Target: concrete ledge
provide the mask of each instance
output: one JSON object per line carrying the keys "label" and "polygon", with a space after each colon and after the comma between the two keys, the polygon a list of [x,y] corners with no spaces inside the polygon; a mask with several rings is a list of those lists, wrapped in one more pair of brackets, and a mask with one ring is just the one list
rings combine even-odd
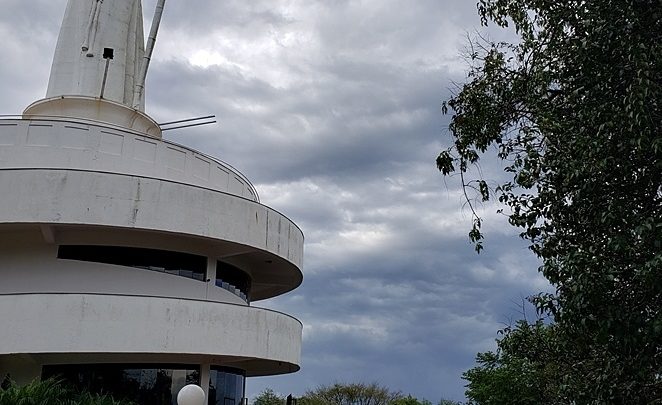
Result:
{"label": "concrete ledge", "polygon": [[52,226],[104,227],[118,229],[152,231],[233,244],[237,254],[254,250],[250,272],[257,284],[272,284],[272,290],[266,288],[253,299],[258,300],[292,290],[302,282],[303,235],[300,229],[283,215],[261,204],[232,195],[192,186],[155,179],[115,174],[69,170],[26,169],[22,170],[0,170],[0,190],[5,190],[0,201],[0,226],[23,224],[46,224]]}
{"label": "concrete ledge", "polygon": [[135,131],[110,124],[89,120],[60,117],[29,119],[0,119],[0,168],[21,168],[70,169],[117,173],[155,178],[194,185],[232,194],[255,201],[259,201],[256,191],[250,182],[238,171],[225,163],[187,147],[168,141],[150,137]]}
{"label": "concrete ledge", "polygon": [[88,361],[121,360],[125,355],[154,361],[187,362],[193,361],[237,367],[247,370],[247,376],[280,374],[299,370],[302,330],[302,325],[298,320],[284,314],[259,308],[202,301],[134,296],[79,294],[25,294],[21,295],[0,295],[0,324],[12,326],[0,328],[0,360],[7,356],[29,356],[40,362],[57,362],[57,358],[65,358],[67,363],[80,356]]}

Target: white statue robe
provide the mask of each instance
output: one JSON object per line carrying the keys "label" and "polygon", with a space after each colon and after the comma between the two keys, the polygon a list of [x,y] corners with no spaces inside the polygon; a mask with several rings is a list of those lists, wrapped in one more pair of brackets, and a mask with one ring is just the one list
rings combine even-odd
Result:
{"label": "white statue robe", "polygon": [[[100,97],[106,62],[103,56],[104,48],[112,48],[114,56],[109,64],[103,98],[121,103],[129,107],[133,107],[134,87],[139,77],[144,55],[144,36],[142,20],[142,6],[140,0],[69,0],[67,6],[56,49],[47,94],[47,98],[72,95],[95,97]],[[138,103],[138,109],[144,112],[144,95]]]}

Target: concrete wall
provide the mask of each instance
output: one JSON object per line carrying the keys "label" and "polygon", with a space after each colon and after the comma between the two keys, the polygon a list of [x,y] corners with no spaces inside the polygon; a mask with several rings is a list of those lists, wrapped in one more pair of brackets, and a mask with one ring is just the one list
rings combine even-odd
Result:
{"label": "concrete wall", "polygon": [[58,358],[53,355],[61,354],[60,361],[70,362],[83,353],[89,362],[94,356],[135,354],[134,361],[150,354],[179,363],[185,363],[193,357],[201,363],[228,365],[245,369],[248,375],[267,375],[298,370],[302,324],[292,317],[277,312],[247,306],[179,299],[117,295],[75,294],[14,294],[0,296],[0,343],[0,361],[10,363],[13,355],[29,355],[37,364],[46,364]]}
{"label": "concrete wall", "polygon": [[156,178],[189,184],[212,189],[252,200],[258,201],[257,193],[251,183],[239,172],[227,164],[189,148],[167,141],[141,135],[137,132],[116,126],[64,118],[59,120],[53,119],[34,119],[30,120],[10,119],[0,119],[0,168],[54,168],[86,170],[130,174],[138,176]]}

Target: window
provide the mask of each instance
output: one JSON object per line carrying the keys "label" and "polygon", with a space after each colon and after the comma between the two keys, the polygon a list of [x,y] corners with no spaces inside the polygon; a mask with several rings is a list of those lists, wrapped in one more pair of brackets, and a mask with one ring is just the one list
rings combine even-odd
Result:
{"label": "window", "polygon": [[179,252],[143,248],[110,246],[80,245],[61,245],[58,251],[58,258],[63,259],[103,263],[137,268],[154,271],[205,281],[206,277],[207,257]]}
{"label": "window", "polygon": [[75,389],[88,391],[94,393],[108,393],[116,399],[126,399],[141,404],[177,405],[176,397],[180,389],[189,384],[200,384],[199,367],[191,365],[139,364],[85,364],[81,365],[48,365],[43,367],[42,378],[59,377]]}
{"label": "window", "polygon": [[216,269],[216,278],[215,282],[216,286],[223,288],[233,293],[241,298],[246,302],[250,302],[250,293],[252,280],[250,276],[242,270],[237,267],[224,262],[218,261]]}
{"label": "window", "polygon": [[210,380],[208,400],[208,405],[241,405],[244,394],[244,390],[245,374],[243,370],[221,367],[211,367],[210,374]]}

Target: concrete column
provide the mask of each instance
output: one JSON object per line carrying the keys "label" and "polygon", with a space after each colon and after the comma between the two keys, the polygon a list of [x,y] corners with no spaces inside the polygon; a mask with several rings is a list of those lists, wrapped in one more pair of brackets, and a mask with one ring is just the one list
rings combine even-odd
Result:
{"label": "concrete column", "polygon": [[209,391],[210,373],[210,369],[211,365],[207,363],[208,364],[201,364],[200,367],[200,385],[203,390],[204,390],[207,400],[209,400]]}
{"label": "concrete column", "polygon": [[217,261],[215,257],[207,257],[207,265],[206,284],[207,282],[206,296],[205,298],[209,299],[209,294],[210,288],[215,287],[216,273],[216,265]]}

